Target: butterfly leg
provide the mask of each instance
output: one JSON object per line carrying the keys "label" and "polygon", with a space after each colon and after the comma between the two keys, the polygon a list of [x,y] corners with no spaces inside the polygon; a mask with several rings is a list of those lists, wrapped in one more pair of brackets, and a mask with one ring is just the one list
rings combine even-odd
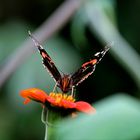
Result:
{"label": "butterfly leg", "polygon": [[72,86],[71,94],[74,98],[74,86]]}
{"label": "butterfly leg", "polygon": [[55,92],[57,85],[57,83],[55,83],[55,85],[53,89],[53,92]]}

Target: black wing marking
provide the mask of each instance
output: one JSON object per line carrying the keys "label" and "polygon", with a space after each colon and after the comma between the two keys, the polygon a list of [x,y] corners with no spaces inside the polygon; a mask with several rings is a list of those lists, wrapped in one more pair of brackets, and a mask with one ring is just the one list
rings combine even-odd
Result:
{"label": "black wing marking", "polygon": [[107,45],[102,51],[98,52],[95,54],[93,59],[83,64],[81,68],[80,68],[73,74],[71,78],[72,78],[72,82],[73,86],[77,86],[78,85],[91,75],[95,70],[96,66],[101,60],[105,54],[110,48],[110,45]]}
{"label": "black wing marking", "polygon": [[33,41],[35,45],[38,49],[42,57],[42,61],[44,65],[45,68],[47,69],[51,76],[56,82],[61,79],[61,75],[55,65],[54,62],[53,62],[48,54],[44,49],[39,43],[32,35],[29,31],[29,35]]}

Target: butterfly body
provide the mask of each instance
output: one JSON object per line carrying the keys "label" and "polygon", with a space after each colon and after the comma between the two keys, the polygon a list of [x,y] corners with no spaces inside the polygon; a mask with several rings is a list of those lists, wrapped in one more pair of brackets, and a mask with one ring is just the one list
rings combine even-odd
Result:
{"label": "butterfly body", "polygon": [[62,75],[60,79],[57,83],[57,86],[61,89],[63,93],[66,93],[71,90],[73,85],[71,75],[69,75],[63,74],[63,77]]}
{"label": "butterfly body", "polygon": [[34,42],[35,45],[38,49],[42,57],[42,60],[43,64],[50,74],[55,81],[56,82],[56,86],[60,88],[63,93],[68,93],[66,92],[72,91],[72,95],[73,93],[73,88],[77,86],[92,74],[95,70],[97,64],[98,64],[105,54],[109,49],[111,47],[107,46],[101,51],[96,53],[90,61],[86,62],[74,73],[70,75],[66,74],[62,74],[59,72],[51,58],[41,45],[38,42],[31,34],[30,32],[29,34],[30,36]]}

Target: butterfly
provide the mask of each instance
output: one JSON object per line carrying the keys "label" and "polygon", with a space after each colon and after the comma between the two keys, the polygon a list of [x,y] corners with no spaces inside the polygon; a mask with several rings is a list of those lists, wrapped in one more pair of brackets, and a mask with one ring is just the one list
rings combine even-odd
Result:
{"label": "butterfly", "polygon": [[72,74],[61,74],[55,65],[51,58],[42,46],[31,33],[29,30],[29,35],[33,41],[35,46],[37,47],[42,57],[42,62],[45,68],[47,69],[51,76],[54,80],[56,84],[55,85],[54,89],[55,91],[56,87],[59,87],[63,93],[67,93],[67,92],[71,91],[71,95],[73,95],[74,88],[77,86],[91,75],[95,70],[96,66],[101,60],[106,53],[110,48],[110,45],[105,46],[104,49],[94,54],[93,58],[92,59],[88,61],[83,64],[82,65],[77,71]]}

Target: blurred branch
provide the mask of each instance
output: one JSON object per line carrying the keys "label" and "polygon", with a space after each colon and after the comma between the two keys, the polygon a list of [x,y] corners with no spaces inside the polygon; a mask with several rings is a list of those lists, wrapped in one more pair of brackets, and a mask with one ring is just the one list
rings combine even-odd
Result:
{"label": "blurred branch", "polygon": [[[80,6],[82,2],[82,0],[66,0],[51,16],[51,17],[46,20],[34,33],[34,35],[39,41],[41,43],[52,36],[55,33],[62,28],[64,24],[68,21]],[[2,87],[2,86],[13,72],[17,69],[19,65],[21,65],[24,60],[29,56],[30,56],[33,50],[33,41],[32,43],[31,39],[27,38],[23,43],[12,55],[8,57],[6,62],[7,62],[2,68],[0,71],[0,87]]]}
{"label": "blurred branch", "polygon": [[104,43],[112,42],[113,40],[114,44],[110,51],[115,55],[113,55],[118,62],[122,65],[131,76],[134,80],[139,89],[140,87],[140,57],[139,55],[133,48],[121,35],[117,29],[113,24],[110,19],[106,16],[104,11],[103,8],[100,3],[92,2],[93,3],[88,3],[86,6],[86,10],[89,23],[90,21],[90,26],[93,33],[95,33],[95,31],[99,39],[100,40]]}

